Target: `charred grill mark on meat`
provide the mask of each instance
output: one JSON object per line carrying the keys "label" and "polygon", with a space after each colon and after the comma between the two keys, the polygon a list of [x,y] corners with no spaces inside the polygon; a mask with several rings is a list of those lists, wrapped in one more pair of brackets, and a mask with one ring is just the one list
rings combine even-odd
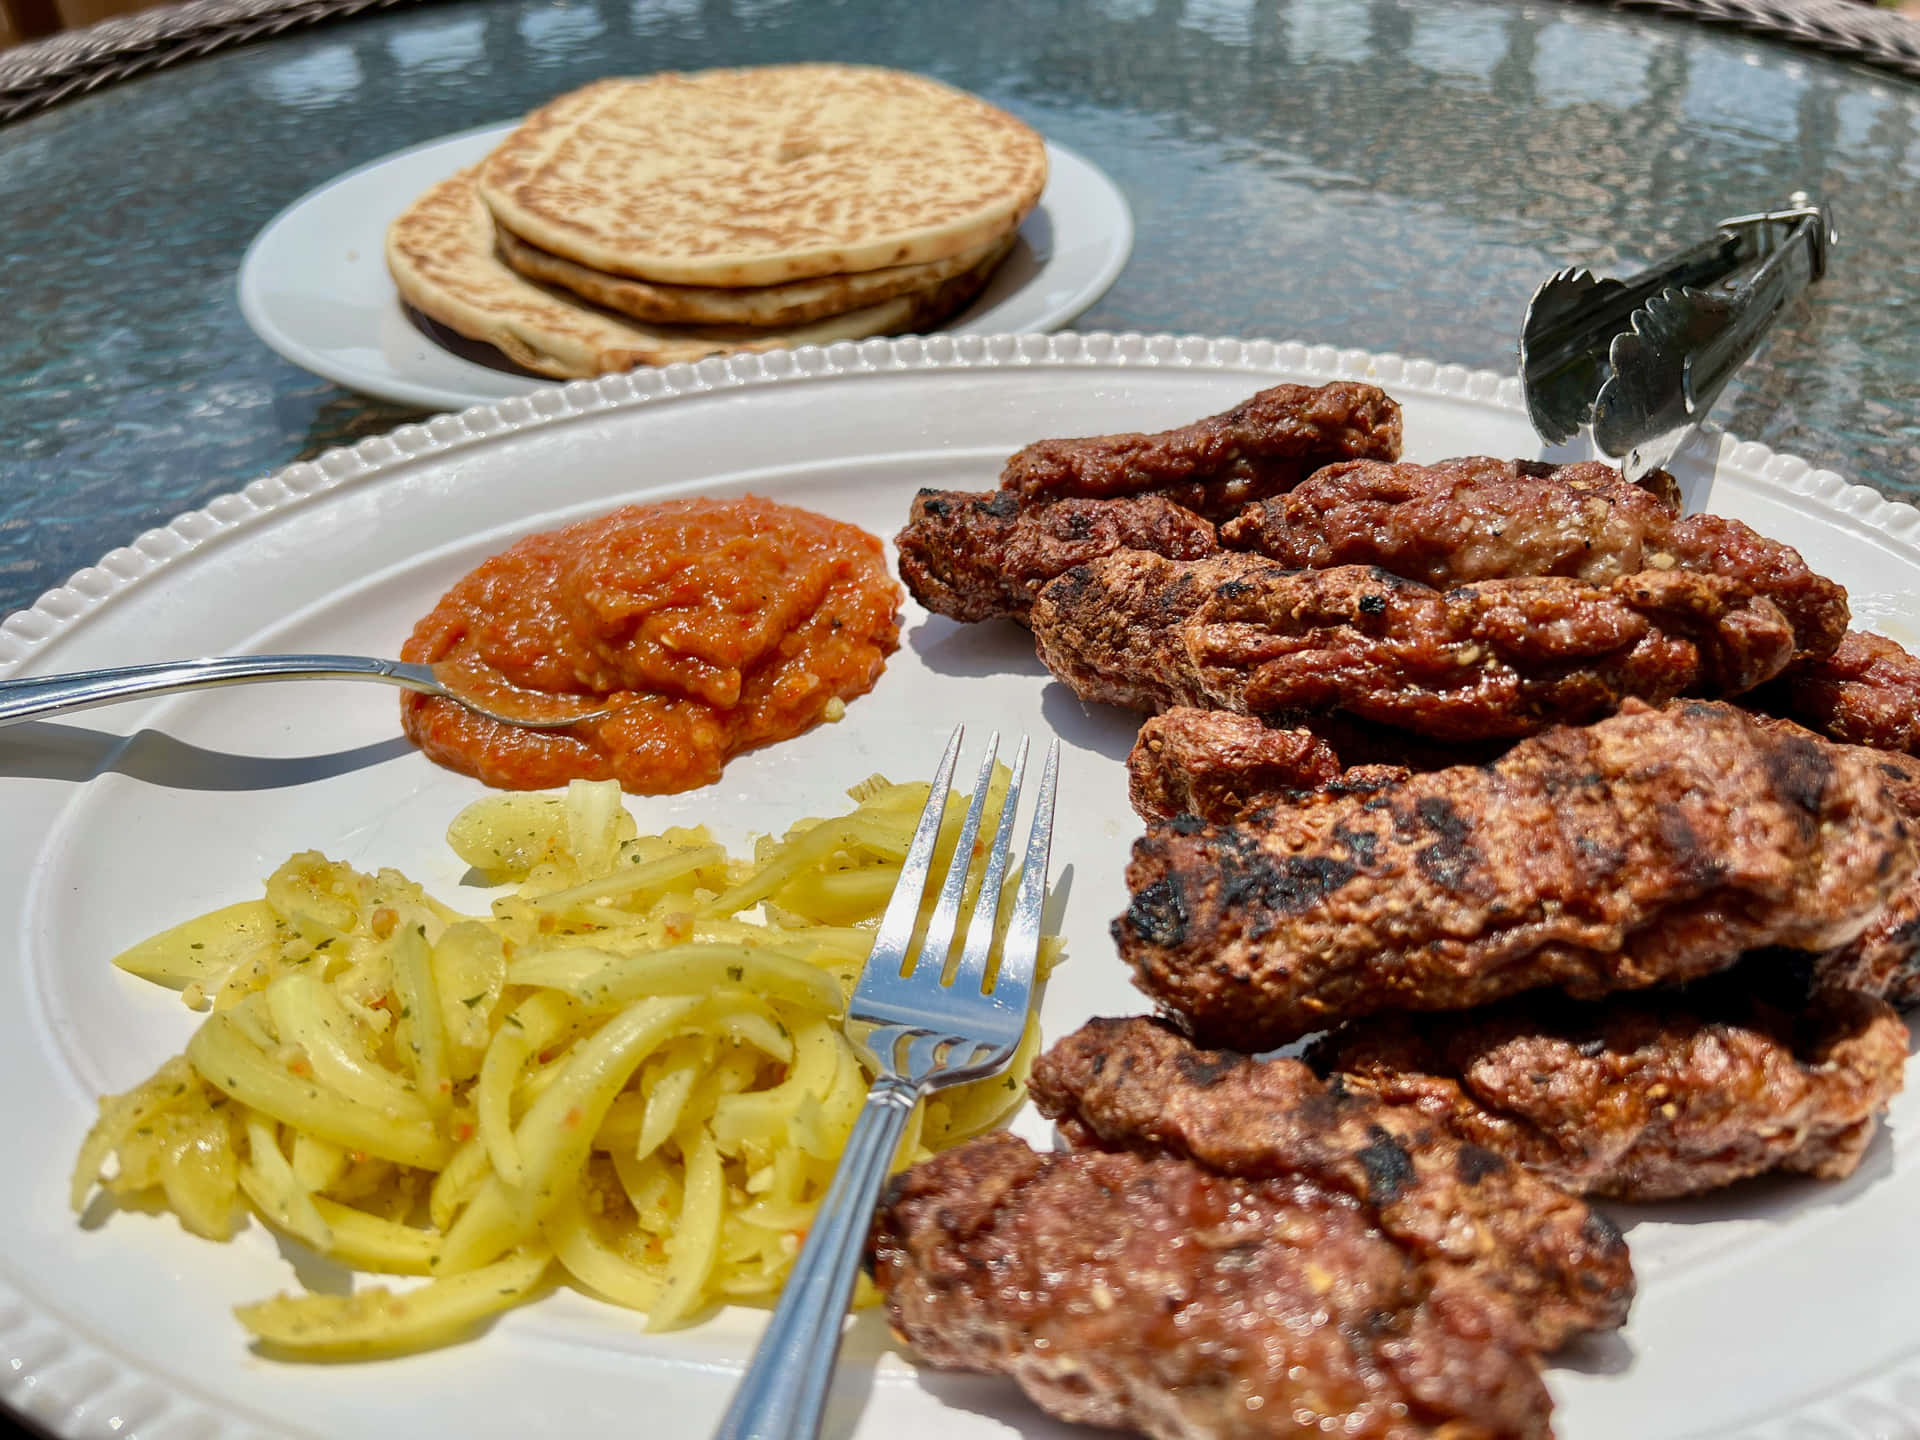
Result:
{"label": "charred grill mark on meat", "polygon": [[922,490],[916,495],[908,525],[896,536],[901,576],[916,600],[930,610],[969,623],[1005,616],[1024,622],[1034,597],[1047,582],[1077,565],[1121,549],[1143,550],[1181,560],[1202,558],[1219,550],[1212,523],[1159,496],[1064,500],[1033,509],[1022,509],[1017,495],[1007,490],[986,493]]}
{"label": "charred grill mark on meat", "polygon": [[1260,502],[1220,528],[1227,548],[1257,552],[1295,569],[1367,563],[1438,588],[1496,578],[1563,576],[1602,585],[1642,571],[1678,569],[1716,575],[1773,602],[1793,626],[1798,659],[1825,657],[1840,643],[1850,618],[1845,588],[1812,572],[1795,549],[1761,536],[1740,521],[1712,515],[1683,516],[1606,464],[1587,462],[1564,466],[1470,456],[1430,466],[1359,461],[1327,467],[1286,495]]}
{"label": "charred grill mark on meat", "polygon": [[1613,997],[1592,1006],[1536,994],[1460,1015],[1390,1016],[1348,1025],[1317,1042],[1307,1058],[1356,1092],[1409,1108],[1573,1192],[1645,1202],[1691,1195],[1777,1168],[1837,1179],[1854,1171],[1890,1098],[1900,1090],[1908,1042],[1906,1027],[1886,1003],[1854,992],[1767,995],[1777,956],[1761,953],[1719,979],[1670,995]]}
{"label": "charred grill mark on meat", "polygon": [[1903,1010],[1920,1005],[1920,880],[1911,880],[1897,892],[1858,937],[1820,957],[1813,971],[1817,985],[1879,998]]}
{"label": "charred grill mark on meat", "polygon": [[1013,455],[1002,471],[1001,488],[1017,494],[1026,508],[1065,498],[1099,498],[1157,493],[1213,521],[1228,518],[1250,501],[1286,491],[1319,468],[1345,459],[1397,459],[1402,445],[1399,405],[1374,386],[1351,381],[1316,387],[1280,385],[1259,392],[1231,410],[1168,431],[1040,441]]}
{"label": "charred grill mark on meat", "polygon": [[[1439,763],[1404,766],[1375,763],[1342,767],[1339,748],[1313,729],[1275,729],[1256,719],[1231,712],[1180,707],[1146,720],[1128,760],[1132,807],[1145,820],[1167,820],[1183,815],[1221,824],[1252,816],[1276,804],[1307,804],[1318,798],[1371,794],[1406,779],[1413,770],[1445,768],[1461,758],[1414,756]],[[1900,1010],[1920,1005],[1920,871],[1916,871],[1855,939],[1818,957],[1809,970],[1817,985],[1881,998]],[[1920,763],[1864,746],[1843,747],[1879,772],[1893,805],[1920,835]],[[1817,739],[1812,732],[1786,719],[1752,714],[1752,722],[1784,736]],[[1336,838],[1369,859],[1376,836],[1342,831]],[[1576,837],[1574,844],[1590,855],[1600,847],[1589,837]]]}
{"label": "charred grill mark on meat", "polygon": [[908,524],[895,538],[901,578],[915,599],[930,610],[963,621],[979,621],[1025,609],[1018,579],[1007,573],[1006,550],[1022,515],[1017,497],[1008,492],[977,493],[923,489],[915,495]]}
{"label": "charred grill mark on meat", "polygon": [[[1906,1028],[1878,996],[1920,1001],[1920,770],[1718,704],[1640,702],[1742,694],[1844,740],[1920,752],[1920,660],[1875,637],[1848,636],[1846,591],[1737,521],[1686,516],[1602,466],[1483,460],[1400,466],[1398,410],[1370,387],[1276,388],[1227,413],[1167,433],[1042,442],[1012,457],[997,495],[923,492],[899,541],[903,575],[923,604],[960,619],[1025,618],[1049,667],[1084,697],[1154,711],[1129,761],[1134,804],[1152,823],[1126,875],[1133,902],[1113,930],[1139,984],[1204,1040],[1258,1050],[1338,1022],[1305,1063],[1199,1048],[1165,1021],[1095,1021],[1037,1062],[1031,1092],[1077,1150],[1043,1157],[1004,1135],[973,1142],[902,1176],[878,1217],[872,1258],[897,1330],[931,1362],[1011,1375],[1054,1415],[1161,1436],[1294,1435],[1544,1437],[1549,1410],[1534,1353],[1622,1318],[1632,1290],[1623,1241],[1607,1219],[1554,1187],[1642,1201],[1685,1195],[1774,1168],[1835,1177],[1853,1172],[1902,1076]],[[1428,767],[1472,744],[1486,763],[1415,776],[1393,764],[1341,769],[1341,755]],[[1426,747],[1420,757],[1348,749],[1347,732]]]}
{"label": "charred grill mark on meat", "polygon": [[1164,1440],[1340,1435],[1375,1440],[1446,1436],[1547,1440],[1551,1405],[1525,1337],[1504,1305],[1457,1285],[1371,1224],[1364,1206],[1303,1179],[1257,1180],[1221,1175],[1179,1159],[1093,1151],[1041,1155],[1002,1132],[983,1137],[923,1162],[903,1175],[878,1216],[871,1254],[893,1329],[931,1365],[1010,1375],[1041,1408],[1064,1420],[1133,1430]]}
{"label": "charred grill mark on meat", "polygon": [[1850,631],[1832,654],[1822,659],[1797,662],[1756,698],[1756,702],[1832,739],[1906,754],[1920,754],[1920,660],[1892,639],[1866,632]]}
{"label": "charred grill mark on meat", "polygon": [[1034,1064],[1029,1091],[1042,1113],[1056,1120],[1070,1143],[1180,1155],[1219,1173],[1254,1179],[1300,1178],[1360,1202],[1387,1235],[1447,1275],[1447,1283],[1482,1291],[1491,1302],[1507,1303],[1538,1348],[1551,1351],[1576,1334],[1623,1324],[1634,1290],[1625,1243],[1607,1227],[1594,1229],[1589,1207],[1491,1153],[1468,1154],[1447,1126],[1412,1107],[1380,1104],[1372,1095],[1326,1086],[1303,1061],[1200,1050],[1161,1021],[1137,1018],[1097,1019],[1057,1043]]}
{"label": "charred grill mark on meat", "polygon": [[[1847,990],[1881,999],[1902,1010],[1920,1005],[1920,872],[1916,872],[1855,939],[1820,956],[1813,966],[1813,983],[1822,988]],[[1876,769],[1887,786],[1889,798],[1920,834],[1920,766],[1903,757],[1865,747],[1846,747]]]}
{"label": "charred grill mark on meat", "polygon": [[1735,695],[1777,674],[1791,657],[1792,632],[1774,605],[1717,576],[1646,571],[1597,586],[1561,576],[1489,581],[1442,591],[1365,566],[1297,571],[1254,556],[1229,554],[1183,563],[1127,550],[1070,570],[1043,589],[1030,615],[1041,659],[1082,698],[1156,711],[1183,705],[1281,717],[1340,712],[1448,741],[1529,735],[1550,724],[1591,720],[1614,712],[1629,695],[1657,702],[1682,694]]}
{"label": "charred grill mark on meat", "polygon": [[1581,998],[1699,977],[1728,966],[1742,951],[1772,944],[1817,951],[1850,943],[1915,872],[1914,842],[1876,767],[1855,751],[1768,730],[1732,706],[1688,701],[1657,710],[1638,704],[1592,727],[1555,729],[1518,744],[1492,765],[1419,774],[1374,794],[1275,806],[1243,824],[1160,823],[1135,845],[1126,880],[1134,900],[1113,931],[1140,987],[1212,1042],[1257,1051],[1349,1018],[1398,1009],[1459,1010],[1532,988],[1556,988]]}
{"label": "charred grill mark on meat", "polygon": [[[1130,550],[1069,570],[1043,588],[1030,615],[1041,660],[1083,699],[1151,711],[1207,701],[1190,699],[1194,687],[1174,669],[1173,650],[1182,626],[1201,608],[1216,577],[1211,561],[1180,563]],[[1237,566],[1218,579],[1223,583],[1237,572]]]}
{"label": "charred grill mark on meat", "polygon": [[[1822,988],[1849,990],[1881,999],[1902,1010],[1920,1005],[1920,872],[1916,872],[1855,939],[1818,957],[1810,969],[1812,983]],[[1864,745],[1842,745],[1843,749],[1877,771],[1894,806],[1920,835],[1920,763],[1908,756]],[[1753,722],[1782,735],[1813,739],[1815,733],[1790,719],[1756,714]]]}

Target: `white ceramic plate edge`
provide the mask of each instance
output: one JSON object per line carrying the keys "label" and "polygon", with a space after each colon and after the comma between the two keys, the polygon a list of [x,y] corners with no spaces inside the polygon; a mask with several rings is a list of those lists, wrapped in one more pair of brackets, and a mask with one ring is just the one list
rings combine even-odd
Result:
{"label": "white ceramic plate edge", "polygon": [[[236,536],[261,519],[411,462],[508,433],[735,387],[825,381],[881,372],[936,372],[1019,367],[1166,369],[1370,380],[1393,392],[1454,399],[1515,413],[1522,411],[1517,380],[1466,367],[1303,343],[1097,334],[906,338],[717,360],[572,384],[421,423],[289,467],[135,539],[0,623],[0,678],[22,671],[53,642],[135,591],[143,581],[204,546]],[[238,1409],[110,1354],[52,1311],[0,1281],[0,1397],[61,1435],[219,1436],[258,1433]],[[1848,1380],[1740,1435],[1870,1440],[1920,1424],[1920,1358],[1909,1352],[1893,1364]],[[1765,490],[1799,497],[1908,547],[1920,542],[1920,511],[1764,446],[1719,434],[1712,463]]]}
{"label": "white ceramic plate edge", "polygon": [[[287,244],[289,234],[313,227],[331,195],[378,171],[397,167],[412,173],[424,164],[437,176],[443,173],[435,162],[444,154],[450,171],[479,157],[461,158],[466,146],[506,135],[517,123],[511,121],[472,128],[389,153],[336,176],[292,201],[258,231],[244,253],[235,279],[241,314],[257,339],[291,363],[334,382],[389,401],[453,411],[476,403],[496,403],[508,393],[526,393],[551,383],[490,368],[447,351],[425,336],[418,337],[432,357],[416,369],[395,361],[384,348],[379,362],[345,359],[338,349],[316,345],[277,316],[266,298],[269,256]],[[986,333],[1012,328],[1037,334],[1064,327],[1107,292],[1130,258],[1134,235],[1131,210],[1120,187],[1097,165],[1071,148],[1046,139],[1051,174],[1036,211],[1052,228],[1051,252],[1035,274],[1010,293],[994,298],[997,279],[959,316],[941,328],[947,334]],[[1049,274],[1065,269],[1062,250],[1087,251],[1089,239],[1097,261],[1065,293],[1048,302],[1043,294]],[[369,252],[383,280],[386,272],[377,234],[367,233],[357,252]],[[394,323],[411,329],[411,322],[396,318],[376,321],[376,332]],[[385,304],[397,308],[398,298],[387,285]],[[1096,230],[1082,217],[1105,215]],[[376,215],[383,236],[387,221]],[[461,389],[463,375],[474,379]]]}
{"label": "white ceramic plate edge", "polygon": [[[731,388],[819,380],[884,371],[930,372],[1012,366],[1169,368],[1365,379],[1392,391],[1465,399],[1524,414],[1517,378],[1434,361],[1303,342],[1090,332],[884,338],[707,360],[540,388],[529,394],[434,417],[286,467],[141,534],[0,621],[0,679],[21,670],[41,648],[167,565],[272,513],[408,462],[514,431]],[[1733,469],[1763,488],[1797,496],[1903,543],[1920,545],[1920,510],[1796,457],[1716,431],[1704,442],[1719,447],[1714,465]]]}

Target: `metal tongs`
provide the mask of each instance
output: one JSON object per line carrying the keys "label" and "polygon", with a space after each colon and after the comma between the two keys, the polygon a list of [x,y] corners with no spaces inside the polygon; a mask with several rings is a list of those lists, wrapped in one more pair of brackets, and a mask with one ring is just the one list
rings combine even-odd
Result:
{"label": "metal tongs", "polygon": [[1797,192],[1783,209],[1721,220],[1713,238],[1667,257],[1629,279],[1597,278],[1582,268],[1554,274],[1533,295],[1524,324],[1519,354],[1526,406],[1535,430],[1550,444],[1565,444],[1589,423],[1597,450],[1622,460],[1623,473],[1635,483],[1666,466],[1783,309],[1824,274],[1837,237],[1829,207]]}

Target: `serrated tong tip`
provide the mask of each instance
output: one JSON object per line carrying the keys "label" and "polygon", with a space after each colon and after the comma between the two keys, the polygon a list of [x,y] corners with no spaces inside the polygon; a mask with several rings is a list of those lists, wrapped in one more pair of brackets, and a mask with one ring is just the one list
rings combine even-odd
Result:
{"label": "serrated tong tip", "polygon": [[1824,273],[1836,236],[1829,208],[1797,193],[1784,209],[1722,220],[1714,236],[1625,279],[1597,277],[1581,266],[1563,269],[1542,284],[1532,298],[1522,327],[1520,365],[1523,394],[1534,429],[1548,444],[1563,445],[1591,424],[1596,447],[1642,473],[1665,463],[1705,415],[1731,376],[1752,353],[1779,312]]}

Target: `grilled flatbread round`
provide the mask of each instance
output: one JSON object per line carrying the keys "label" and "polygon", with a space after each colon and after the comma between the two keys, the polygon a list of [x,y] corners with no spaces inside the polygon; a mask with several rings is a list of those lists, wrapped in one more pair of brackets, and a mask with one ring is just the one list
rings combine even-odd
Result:
{"label": "grilled flatbread round", "polygon": [[479,190],[501,226],[532,245],[600,272],[669,284],[744,288],[935,261],[980,247],[1011,231],[1037,201],[1047,176],[1040,135],[1012,116],[966,93],[914,74],[870,67],[806,64],[604,80],[559,98],[532,115],[481,164]]}
{"label": "grilled flatbread round", "polygon": [[923,294],[970,269],[1003,245],[1004,236],[943,260],[764,286],[735,288],[660,284],[597,271],[528,244],[505,229],[497,230],[499,256],[516,271],[530,279],[557,286],[614,311],[647,322],[677,324],[726,324],[780,326],[807,323],[899,297]]}
{"label": "grilled flatbread round", "polygon": [[1012,237],[971,268],[921,296],[899,298],[803,326],[764,328],[733,326],[648,326],[568,298],[523,278],[497,257],[494,221],[479,197],[471,169],[433,186],[391,224],[386,237],[386,260],[401,296],[419,311],[464,336],[493,345],[522,367],[555,378],[587,378],[634,367],[692,361],[716,354],[828,343],[929,328],[964,306],[980,288],[1011,245]]}

